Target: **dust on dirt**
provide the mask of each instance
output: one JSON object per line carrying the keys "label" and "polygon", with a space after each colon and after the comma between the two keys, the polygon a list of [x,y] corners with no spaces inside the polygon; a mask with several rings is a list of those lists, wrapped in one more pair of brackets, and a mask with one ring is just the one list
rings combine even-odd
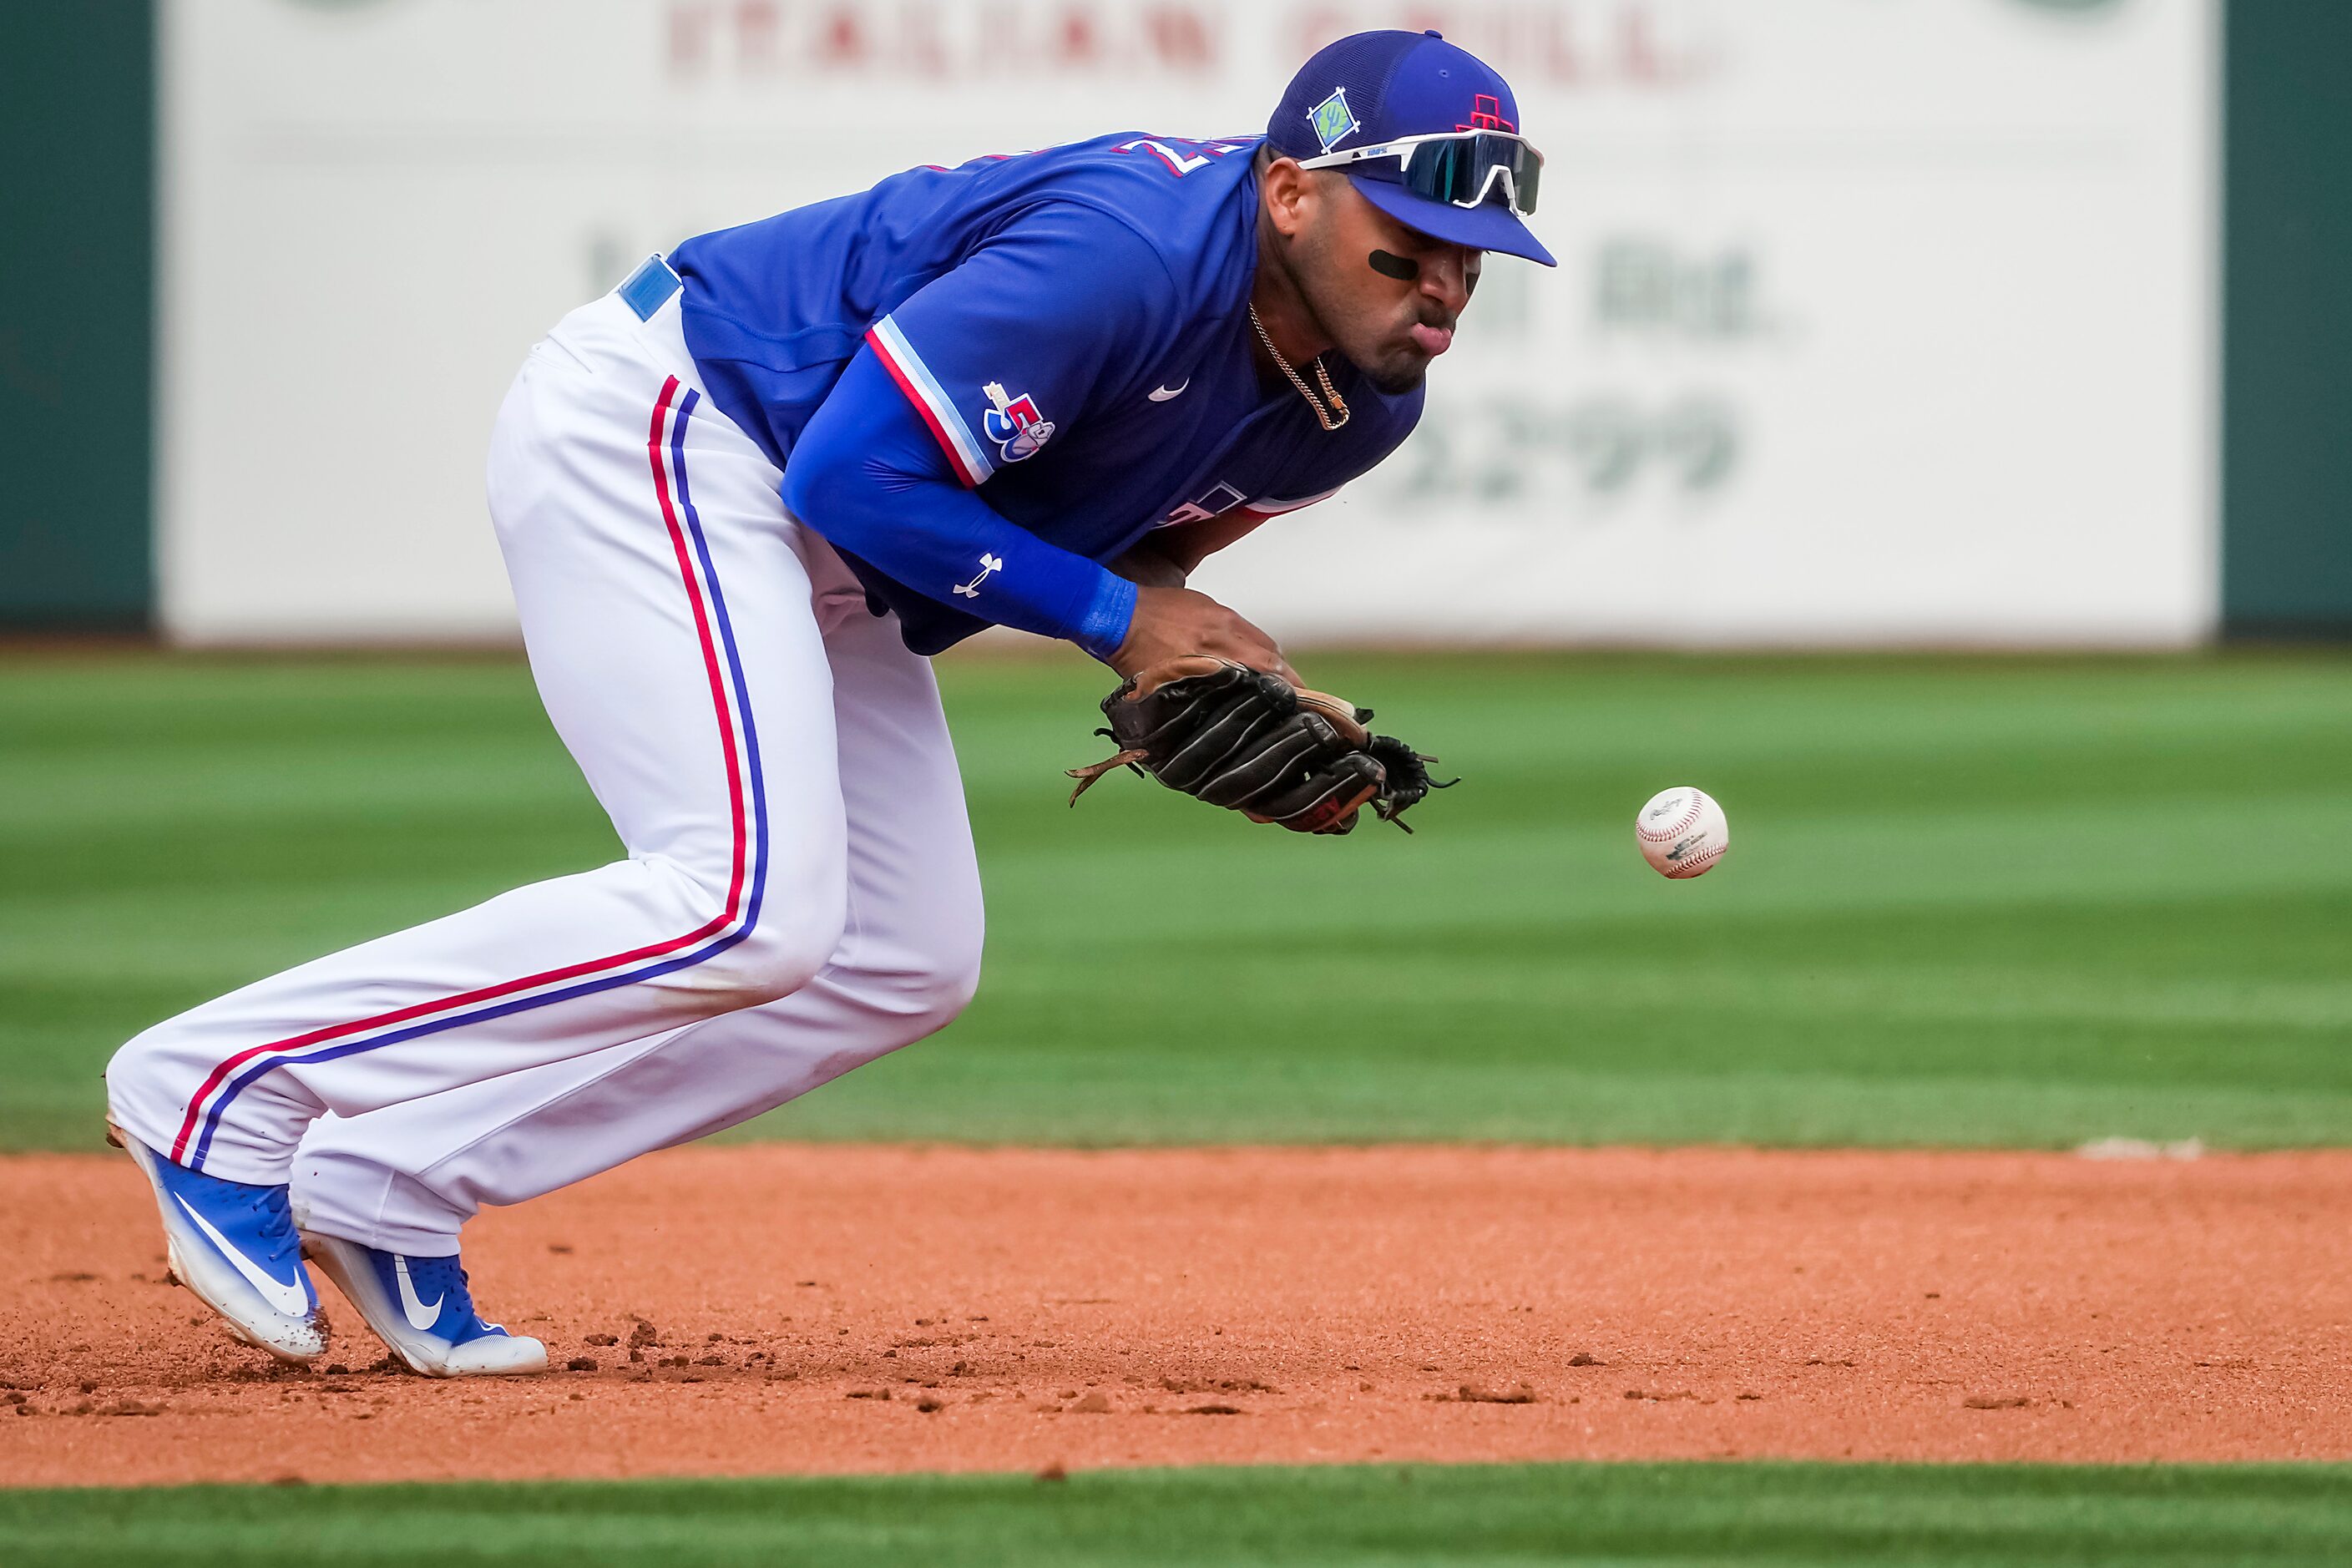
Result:
{"label": "dust on dirt", "polygon": [[1085,1152],[759,1144],[670,1152],[473,1226],[467,1257],[485,1311],[548,1342],[555,1372],[530,1379],[436,1383],[401,1373],[329,1285],[334,1346],[314,1371],[288,1370],[234,1342],[188,1293],[168,1285],[147,1189],[120,1156],[0,1159],[0,1484],[520,1478],[984,1469],[1043,1471],[1148,1464],[1726,1457],[2074,1461],[2352,1457],[2351,1152],[2116,1163],[2039,1154],[1409,1148]]}

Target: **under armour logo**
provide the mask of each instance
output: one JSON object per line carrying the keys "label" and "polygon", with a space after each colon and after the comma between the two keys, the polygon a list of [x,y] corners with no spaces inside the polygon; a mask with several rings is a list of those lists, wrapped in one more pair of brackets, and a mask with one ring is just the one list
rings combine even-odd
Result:
{"label": "under armour logo", "polygon": [[984,552],[980,558],[982,569],[968,584],[954,586],[952,593],[969,598],[976,598],[980,587],[992,574],[1002,571],[1003,567],[1003,559]]}

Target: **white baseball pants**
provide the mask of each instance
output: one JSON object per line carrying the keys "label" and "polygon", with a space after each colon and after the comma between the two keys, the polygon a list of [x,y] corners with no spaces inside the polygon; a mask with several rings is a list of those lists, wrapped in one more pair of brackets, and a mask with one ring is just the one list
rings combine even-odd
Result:
{"label": "white baseball pants", "polygon": [[290,1184],[304,1228],[418,1256],[455,1253],[458,1226],[481,1205],[514,1203],[771,1109],[950,1022],[974,989],[983,933],[978,876],[954,756],[928,662],[901,646],[895,619],[875,617],[839,557],[782,509],[779,470],[701,394],[672,298],[647,322],[614,295],[573,311],[530,354],[500,411],[490,448],[488,499],[544,707],[619,835],[626,857],[294,968],[162,1023],[123,1046],[107,1069],[111,1115],[126,1131],[179,1163],[242,1182]]}

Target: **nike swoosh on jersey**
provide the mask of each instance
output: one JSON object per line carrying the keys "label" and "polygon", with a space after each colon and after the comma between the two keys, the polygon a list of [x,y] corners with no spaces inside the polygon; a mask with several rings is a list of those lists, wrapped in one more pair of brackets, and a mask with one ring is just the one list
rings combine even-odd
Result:
{"label": "nike swoosh on jersey", "polygon": [[247,1280],[270,1306],[290,1317],[305,1320],[310,1313],[310,1298],[299,1278],[289,1284],[277,1279],[248,1258],[180,1195],[173,1194],[174,1200],[242,1277]]}
{"label": "nike swoosh on jersey", "polygon": [[1163,385],[1148,394],[1149,400],[1157,403],[1170,401],[1180,395],[1188,388],[1190,377],[1171,388]]}
{"label": "nike swoosh on jersey", "polygon": [[421,1331],[430,1331],[437,1321],[445,1297],[439,1297],[429,1306],[423,1303],[414,1287],[404,1256],[394,1255],[394,1271],[403,1310],[410,1326]]}

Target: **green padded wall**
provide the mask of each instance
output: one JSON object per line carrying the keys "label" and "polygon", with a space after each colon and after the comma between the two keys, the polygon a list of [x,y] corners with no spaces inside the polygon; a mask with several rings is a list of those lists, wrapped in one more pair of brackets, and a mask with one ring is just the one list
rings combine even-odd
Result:
{"label": "green padded wall", "polygon": [[134,630],[149,624],[153,601],[152,380],[154,304],[153,221],[154,26],[152,0],[9,0],[0,7],[0,626]]}
{"label": "green padded wall", "polygon": [[2224,627],[2234,636],[2352,636],[2352,0],[2230,0],[2226,23],[2224,203],[2226,211],[2222,466]]}

